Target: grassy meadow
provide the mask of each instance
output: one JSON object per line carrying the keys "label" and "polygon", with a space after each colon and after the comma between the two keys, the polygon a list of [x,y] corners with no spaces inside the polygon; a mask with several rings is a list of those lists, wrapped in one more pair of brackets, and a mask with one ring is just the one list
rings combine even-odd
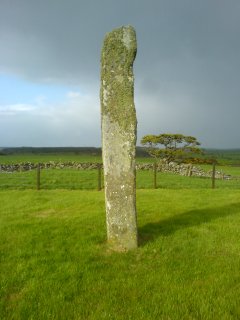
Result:
{"label": "grassy meadow", "polygon": [[[69,188],[69,183],[74,185],[76,170],[66,173],[71,179],[64,185],[60,184],[66,177],[52,183],[46,181],[56,179],[63,170],[42,171],[45,187],[39,191],[35,190],[35,186],[22,188],[0,187],[0,319],[84,319],[197,319],[240,319],[240,256],[239,252],[240,224],[240,180],[216,180],[216,189],[211,189],[211,180],[158,173],[158,189],[153,189],[153,172],[143,171],[137,173],[137,200],[139,243],[139,249],[126,253],[115,253],[110,251],[106,243],[105,211],[104,206],[104,191],[97,191],[97,170],[85,171],[85,184],[89,186],[83,190],[77,187]],[[228,167],[237,174],[240,168]],[[4,174],[11,176],[14,182],[19,178],[9,174]],[[31,170],[34,179],[36,172]],[[80,175],[75,181],[83,179]]]}
{"label": "grassy meadow", "polygon": [[45,154],[31,153],[27,153],[25,154],[14,154],[4,155],[0,156],[0,163],[9,163],[7,164],[26,162],[39,163],[44,163],[52,161],[67,162],[67,161],[86,162],[100,162],[102,161],[101,156],[97,155],[82,154],[68,153],[55,153]]}

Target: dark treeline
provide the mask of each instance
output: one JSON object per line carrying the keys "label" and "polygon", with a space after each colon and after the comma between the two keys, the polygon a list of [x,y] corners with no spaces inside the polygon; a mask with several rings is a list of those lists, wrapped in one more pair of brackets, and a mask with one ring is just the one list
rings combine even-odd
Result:
{"label": "dark treeline", "polygon": [[[10,148],[9,146],[4,148],[0,148],[0,156],[9,155],[34,154],[40,154],[44,155],[45,154],[69,154],[95,156],[101,156],[102,152],[101,148],[93,147],[14,147]],[[203,149],[203,155],[199,156],[204,159],[212,158],[210,159],[217,159],[220,163],[224,164],[225,162],[229,162],[233,164],[235,163],[240,164],[240,149]],[[137,157],[149,157],[148,153],[146,152],[144,147],[137,146],[136,153]]]}
{"label": "dark treeline", "polygon": [[101,155],[101,148],[89,147],[14,147],[12,148],[2,148],[1,153],[6,155],[15,154],[57,154],[72,153],[76,154]]}
{"label": "dark treeline", "polygon": [[240,149],[236,149],[238,148],[234,149],[205,149],[204,152],[206,154],[209,156],[211,156],[219,159],[223,158],[224,159],[239,159],[240,161]]}
{"label": "dark treeline", "polygon": [[[13,148],[2,148],[0,151],[0,155],[22,154],[67,154],[65,153],[84,155],[90,155],[101,156],[102,152],[101,148],[91,147],[15,147]],[[137,147],[136,152],[138,157],[148,157],[148,155],[145,150],[141,147]]]}

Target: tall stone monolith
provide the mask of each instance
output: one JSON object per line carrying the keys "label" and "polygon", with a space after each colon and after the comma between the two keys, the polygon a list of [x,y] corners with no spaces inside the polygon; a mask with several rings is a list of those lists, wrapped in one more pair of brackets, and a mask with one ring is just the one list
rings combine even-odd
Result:
{"label": "tall stone monolith", "polygon": [[109,33],[105,36],[101,57],[101,115],[102,137],[102,145],[104,172],[105,190],[106,217],[108,241],[114,250],[129,250],[137,247],[137,228],[136,205],[136,180],[135,163],[136,141],[136,130],[137,124],[135,107],[134,102],[134,87],[133,64],[136,54],[137,49],[136,34],[133,26],[124,26]]}

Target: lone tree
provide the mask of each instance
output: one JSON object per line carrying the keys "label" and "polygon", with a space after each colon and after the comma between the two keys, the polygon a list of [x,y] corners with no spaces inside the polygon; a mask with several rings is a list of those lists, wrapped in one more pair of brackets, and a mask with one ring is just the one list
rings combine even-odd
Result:
{"label": "lone tree", "polygon": [[163,133],[165,134],[153,135],[148,135],[144,136],[141,140],[141,144],[145,146],[147,151],[149,155],[155,158],[164,158],[167,162],[176,161],[183,161],[188,158],[196,154],[202,154],[202,150],[199,148],[200,144],[195,137],[191,136],[186,136],[182,134],[173,134]]}

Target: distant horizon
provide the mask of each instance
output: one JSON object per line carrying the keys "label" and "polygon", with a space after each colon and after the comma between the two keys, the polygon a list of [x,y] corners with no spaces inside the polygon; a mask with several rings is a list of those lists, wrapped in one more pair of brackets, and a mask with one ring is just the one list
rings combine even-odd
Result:
{"label": "distant horizon", "polygon": [[[49,149],[58,148],[89,148],[102,149],[102,146],[0,146],[0,150],[10,148],[10,149],[12,148],[16,149],[15,148],[21,149],[22,148],[34,148],[38,149],[43,148]],[[212,150],[240,150],[240,147],[232,147],[228,148],[224,147],[221,148],[217,147],[200,147],[201,149]],[[139,145],[135,145],[137,146],[135,147],[144,148],[144,146]]]}

